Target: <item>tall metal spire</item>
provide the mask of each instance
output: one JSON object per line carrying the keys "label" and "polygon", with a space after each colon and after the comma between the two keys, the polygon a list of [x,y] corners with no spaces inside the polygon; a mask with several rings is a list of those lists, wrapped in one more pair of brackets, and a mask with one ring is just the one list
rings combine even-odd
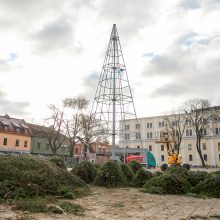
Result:
{"label": "tall metal spire", "polygon": [[[117,31],[116,24],[113,24],[113,26],[107,50],[104,61],[95,96],[92,109],[92,113],[96,119],[100,122],[100,126],[99,131],[101,134],[105,130],[105,135],[109,135],[112,146],[112,160],[116,160],[115,150],[116,144],[119,144],[119,139],[121,143],[126,143],[126,138],[134,138],[138,133],[140,137],[140,131],[136,129],[133,133],[131,128],[129,131],[125,131],[125,120],[130,118],[137,119],[134,105],[128,78],[124,60],[118,33]],[[142,140],[140,139],[142,147],[143,148]],[[125,147],[124,145],[119,147]]]}

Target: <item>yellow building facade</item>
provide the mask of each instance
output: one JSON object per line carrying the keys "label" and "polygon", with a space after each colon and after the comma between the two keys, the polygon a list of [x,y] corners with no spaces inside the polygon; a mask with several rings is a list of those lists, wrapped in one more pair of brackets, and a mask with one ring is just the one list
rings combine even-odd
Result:
{"label": "yellow building facade", "polygon": [[21,119],[11,118],[7,115],[3,116],[0,116],[0,152],[3,153],[21,153],[19,154],[26,153],[30,153],[31,149],[31,132],[25,121]]}

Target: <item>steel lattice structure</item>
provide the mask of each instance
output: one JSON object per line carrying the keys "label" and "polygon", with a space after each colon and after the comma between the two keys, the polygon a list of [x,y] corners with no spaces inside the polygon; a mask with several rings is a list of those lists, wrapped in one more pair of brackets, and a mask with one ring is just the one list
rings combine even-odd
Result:
{"label": "steel lattice structure", "polygon": [[[115,146],[118,141],[125,143],[128,136],[131,138],[138,134],[141,142],[142,148],[143,146],[140,135],[140,131],[136,130],[132,131],[131,129],[125,131],[125,120],[131,118],[137,118],[134,104],[125,64],[117,30],[116,26],[114,23],[112,30],[108,46],[99,80],[93,104],[92,109],[92,113],[96,119],[100,122],[99,130],[100,134],[104,131],[105,135],[109,135],[112,146],[112,160],[115,160]],[[124,145],[119,147],[125,147]]]}

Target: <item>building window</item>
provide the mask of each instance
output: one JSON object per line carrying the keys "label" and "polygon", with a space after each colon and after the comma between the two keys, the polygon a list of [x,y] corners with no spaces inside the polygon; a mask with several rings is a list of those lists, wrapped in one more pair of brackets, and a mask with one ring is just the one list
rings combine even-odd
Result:
{"label": "building window", "polygon": [[149,151],[152,151],[152,145],[149,145]]}
{"label": "building window", "polygon": [[152,132],[147,132],[147,138],[149,139],[153,137]]}
{"label": "building window", "polygon": [[190,119],[186,119],[186,125],[188,125],[188,126],[192,124],[192,121]]}
{"label": "building window", "polygon": [[161,155],[161,161],[164,161],[164,155]]}
{"label": "building window", "polygon": [[27,143],[29,142],[25,141],[24,142],[24,147],[27,147]]}
{"label": "building window", "polygon": [[15,146],[19,146],[19,140],[17,138],[16,141]]}
{"label": "building window", "polygon": [[41,144],[39,143],[37,143],[37,149],[40,149],[41,148]]}
{"label": "building window", "polygon": [[207,161],[207,154],[205,154],[203,155],[204,161]]}
{"label": "building window", "polygon": [[125,125],[125,130],[129,130],[129,125]]}
{"label": "building window", "polygon": [[16,131],[18,134],[20,130],[17,126]]}
{"label": "building window", "polygon": [[140,129],[140,124],[136,124],[136,129]]}
{"label": "building window", "polygon": [[215,128],[215,131],[216,135],[219,134],[219,129],[217,128]]}
{"label": "building window", "polygon": [[147,123],[147,128],[152,128],[152,123]]}
{"label": "building window", "polygon": [[140,146],[137,146],[138,149],[140,149]]}
{"label": "building window", "polygon": [[161,127],[161,122],[159,122],[159,127]]}
{"label": "building window", "polygon": [[46,144],[46,150],[49,150],[49,144]]}
{"label": "building window", "polygon": [[220,151],[220,141],[218,144],[218,151]]}
{"label": "building window", "polygon": [[125,133],[125,140],[129,140],[130,139],[130,135],[127,133]]}
{"label": "building window", "polygon": [[219,155],[219,162],[220,160],[220,153]]}
{"label": "building window", "polygon": [[129,146],[126,146],[126,148],[129,148]]}
{"label": "building window", "polygon": [[136,133],[136,139],[140,139],[140,133],[138,133],[140,132]]}
{"label": "building window", "polygon": [[163,128],[165,124],[163,121],[161,125]]}
{"label": "building window", "polygon": [[192,144],[188,144],[188,150],[192,150]]}
{"label": "building window", "polygon": [[203,150],[207,150],[206,143],[204,143],[202,144]]}
{"label": "building window", "polygon": [[193,156],[191,155],[189,155],[189,161],[193,161]]}
{"label": "building window", "polygon": [[3,141],[3,145],[7,145],[7,138],[4,138]]}
{"label": "building window", "polygon": [[161,151],[164,151],[164,145],[161,145]]}
{"label": "building window", "polygon": [[186,136],[192,136],[192,129],[187,129],[186,132]]}
{"label": "building window", "polygon": [[206,129],[200,129],[200,131],[203,136],[206,135],[207,135]]}

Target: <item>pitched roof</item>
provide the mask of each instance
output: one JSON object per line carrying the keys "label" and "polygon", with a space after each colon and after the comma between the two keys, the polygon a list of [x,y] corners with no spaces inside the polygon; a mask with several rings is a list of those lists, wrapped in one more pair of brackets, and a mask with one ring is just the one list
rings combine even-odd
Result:
{"label": "pitched roof", "polygon": [[25,131],[25,130],[29,132],[30,135],[31,133],[31,131],[24,119],[11,118],[10,116],[6,114],[7,115],[1,116],[0,117],[0,127],[2,128],[7,127],[9,131],[17,131],[17,128],[19,128],[19,132],[24,133]]}

